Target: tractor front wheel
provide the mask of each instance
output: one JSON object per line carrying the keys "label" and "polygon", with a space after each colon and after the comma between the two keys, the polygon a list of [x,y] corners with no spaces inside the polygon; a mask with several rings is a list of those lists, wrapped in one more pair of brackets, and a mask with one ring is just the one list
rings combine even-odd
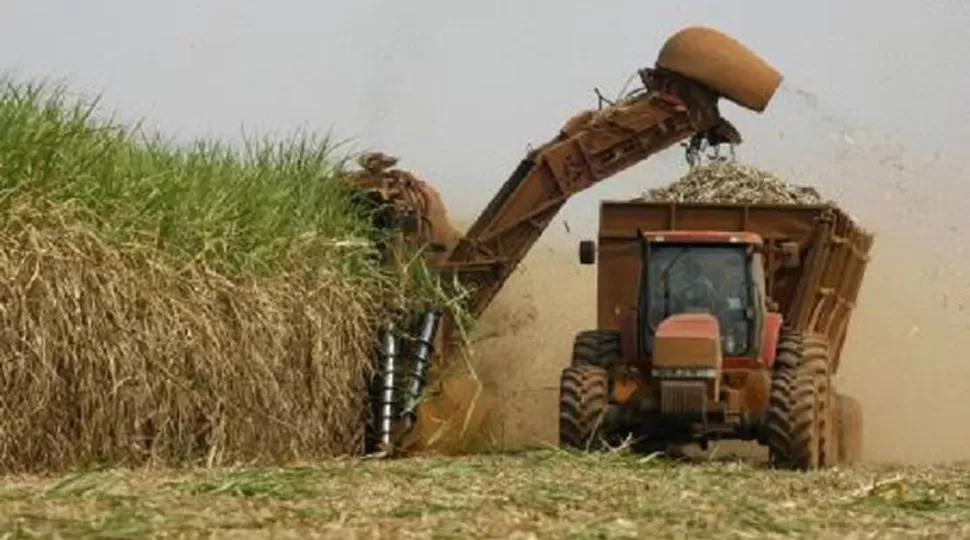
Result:
{"label": "tractor front wheel", "polygon": [[559,441],[561,447],[586,451],[603,449],[605,445],[605,423],[609,397],[608,390],[608,376],[606,370],[598,366],[586,365],[571,365],[562,370],[560,385],[559,418]]}
{"label": "tractor front wheel", "polygon": [[571,364],[575,366],[586,365],[594,366],[609,370],[621,362],[621,342],[620,333],[614,330],[586,330],[577,334],[574,340],[572,360]]}

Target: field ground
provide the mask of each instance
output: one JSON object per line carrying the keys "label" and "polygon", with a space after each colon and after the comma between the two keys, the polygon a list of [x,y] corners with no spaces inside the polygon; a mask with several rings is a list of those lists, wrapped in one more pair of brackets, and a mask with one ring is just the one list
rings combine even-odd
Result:
{"label": "field ground", "polygon": [[970,531],[970,466],[904,467],[870,466],[805,474],[766,470],[756,462],[732,461],[677,463],[651,456],[616,454],[577,456],[551,449],[448,459],[422,458],[385,462],[348,459],[292,468],[176,471],[99,471],[52,479],[18,477],[4,479],[0,493],[0,536],[7,538],[52,537],[71,538],[198,537],[351,538],[804,538],[968,537]]}

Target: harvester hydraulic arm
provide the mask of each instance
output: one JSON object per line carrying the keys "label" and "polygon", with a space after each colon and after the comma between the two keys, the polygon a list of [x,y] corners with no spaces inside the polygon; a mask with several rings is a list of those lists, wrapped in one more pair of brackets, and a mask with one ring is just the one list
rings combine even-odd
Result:
{"label": "harvester hydraulic arm", "polygon": [[644,69],[638,72],[646,90],[600,110],[580,113],[566,123],[556,138],[529,153],[468,231],[438,268],[444,275],[457,276],[459,282],[472,291],[467,306],[473,317],[480,316],[518,265],[570,197],[620,172],[681,141],[693,137],[692,145],[705,138],[712,144],[741,142],[737,131],[718,114],[716,94],[701,84],[662,69]]}

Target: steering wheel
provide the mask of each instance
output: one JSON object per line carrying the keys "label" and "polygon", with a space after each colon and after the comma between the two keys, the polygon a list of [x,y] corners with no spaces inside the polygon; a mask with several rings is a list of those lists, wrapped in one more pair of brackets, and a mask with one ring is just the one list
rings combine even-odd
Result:
{"label": "steering wheel", "polygon": [[688,311],[692,308],[706,308],[710,310],[712,314],[717,315],[719,311],[717,292],[709,280],[705,279],[693,281],[684,287],[679,297],[685,311]]}

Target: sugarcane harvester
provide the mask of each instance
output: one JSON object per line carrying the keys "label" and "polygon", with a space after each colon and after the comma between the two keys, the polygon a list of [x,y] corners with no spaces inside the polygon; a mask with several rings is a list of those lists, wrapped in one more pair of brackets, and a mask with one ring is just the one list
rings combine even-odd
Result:
{"label": "sugarcane harvester", "polygon": [[[397,233],[397,243],[386,244],[388,253],[395,251],[391,245],[423,250],[426,265],[446,282],[457,282],[465,292],[464,309],[472,319],[480,316],[570,197],[678,143],[686,144],[689,154],[704,145],[740,144],[741,134],[719,113],[718,104],[722,97],[760,115],[766,108],[783,79],[777,70],[736,40],[712,28],[688,27],[667,38],[653,67],[637,71],[642,86],[614,102],[573,115],[551,140],[529,151],[464,235],[453,229],[437,190],[410,173],[394,168],[397,159],[380,153],[364,154],[356,182],[383,210],[374,216],[381,228]],[[431,309],[425,313],[404,315],[401,323],[386,328],[379,347],[379,367],[373,386],[368,451],[398,452],[420,415],[418,402],[434,360],[448,354],[455,323],[442,309]],[[410,447],[422,447],[423,441],[410,441]]]}

